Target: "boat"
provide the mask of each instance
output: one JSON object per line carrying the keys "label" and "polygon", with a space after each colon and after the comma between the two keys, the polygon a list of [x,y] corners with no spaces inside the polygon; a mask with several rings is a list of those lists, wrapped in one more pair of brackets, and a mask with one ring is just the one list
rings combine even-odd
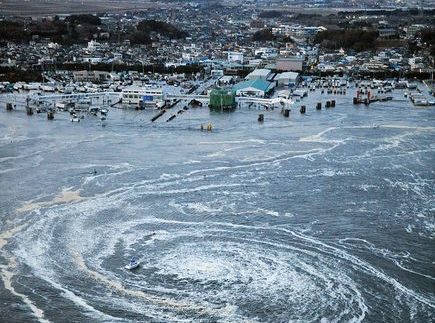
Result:
{"label": "boat", "polygon": [[100,108],[97,106],[91,106],[88,108],[88,112],[91,113],[95,114],[96,116],[96,113],[100,111]]}
{"label": "boat", "polygon": [[130,263],[125,266],[125,269],[130,270],[136,269],[138,266],[139,268],[140,262],[136,257],[132,257],[132,260],[131,258]]}
{"label": "boat", "polygon": [[75,110],[78,111],[88,111],[88,110],[92,103],[90,99],[81,99],[76,103],[75,108]]}

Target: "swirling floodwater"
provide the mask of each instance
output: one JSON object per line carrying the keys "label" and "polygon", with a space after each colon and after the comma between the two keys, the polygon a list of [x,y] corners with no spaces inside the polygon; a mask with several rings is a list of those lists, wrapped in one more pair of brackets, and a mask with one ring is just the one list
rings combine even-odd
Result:
{"label": "swirling floodwater", "polygon": [[[350,94],[336,97],[337,107],[315,111],[315,102],[329,98],[316,93],[305,100],[307,115],[300,115],[296,104],[289,119],[277,111],[264,111],[265,123],[257,123],[258,110],[240,109],[232,113],[216,113],[204,107],[189,110],[168,123],[169,112],[153,124],[149,121],[156,112],[111,109],[104,127],[98,118],[87,116],[80,123],[70,122],[68,113],[57,113],[54,121],[47,121],[45,115],[26,116],[22,106],[15,112],[0,111],[0,198],[1,204],[0,253],[0,322],[360,322],[430,322],[435,320],[435,207],[434,196],[435,110],[414,108],[399,90],[392,101],[364,106],[352,106]],[[142,264],[135,271],[123,269],[132,256],[138,256]],[[207,121],[215,125],[212,132],[200,131],[199,126]]]}

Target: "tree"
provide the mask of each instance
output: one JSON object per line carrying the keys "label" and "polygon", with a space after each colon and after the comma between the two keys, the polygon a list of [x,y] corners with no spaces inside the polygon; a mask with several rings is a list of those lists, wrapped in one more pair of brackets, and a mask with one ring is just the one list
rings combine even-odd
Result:
{"label": "tree", "polygon": [[178,39],[187,37],[188,33],[182,30],[177,29],[176,27],[171,24],[165,22],[154,20],[144,20],[139,23],[137,27],[137,31],[146,33],[155,32],[172,39]]}
{"label": "tree", "polygon": [[80,24],[97,25],[101,25],[101,20],[99,17],[89,14],[82,14],[78,15],[74,15],[68,16],[65,20],[70,23],[77,25]]}
{"label": "tree", "polygon": [[314,42],[321,45],[323,47],[329,49],[337,49],[341,48],[348,49],[353,49],[357,51],[361,51],[374,49],[376,46],[375,42],[378,37],[378,33],[375,31],[367,31],[356,29],[346,29],[344,30],[330,30],[321,32],[316,35],[314,39]]}
{"label": "tree", "polygon": [[151,42],[151,40],[147,33],[142,31],[136,31],[132,33],[129,38],[131,44],[150,44]]}
{"label": "tree", "polygon": [[276,39],[276,38],[273,34],[271,28],[267,28],[258,31],[254,33],[253,38],[254,41],[272,41]]}

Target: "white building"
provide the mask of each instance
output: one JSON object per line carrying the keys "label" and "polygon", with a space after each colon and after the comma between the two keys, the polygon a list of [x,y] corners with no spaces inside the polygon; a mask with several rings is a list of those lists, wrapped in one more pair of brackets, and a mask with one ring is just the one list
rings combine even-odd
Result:
{"label": "white building", "polygon": [[229,63],[238,63],[243,64],[244,60],[244,54],[240,52],[235,52],[229,51],[228,54],[227,59]]}
{"label": "white building", "polygon": [[263,48],[256,49],[254,52],[255,57],[259,56],[264,59],[272,58],[277,56],[278,54],[278,53],[277,49],[273,48],[265,47],[261,47]]}
{"label": "white building", "polygon": [[413,57],[408,59],[408,63],[410,66],[411,70],[416,70],[422,68],[424,68],[423,59],[422,57]]}
{"label": "white building", "polygon": [[82,61],[86,63],[97,64],[101,62],[102,62],[102,57],[83,57]]}
{"label": "white building", "polygon": [[219,83],[223,85],[227,85],[233,83],[234,79],[234,77],[230,75],[225,75],[221,77],[218,81]]}
{"label": "white building", "polygon": [[274,79],[277,83],[278,86],[294,86],[297,82],[299,75],[299,73],[293,72],[284,72],[276,75],[276,76]]}
{"label": "white building", "polygon": [[266,81],[269,77],[271,74],[271,70],[267,69],[256,69],[247,75],[245,79],[247,80],[251,80],[260,79]]}
{"label": "white building", "polygon": [[158,86],[137,86],[134,85],[127,87],[122,90],[122,104],[134,105],[138,106],[141,105],[145,105],[153,107],[158,103],[164,100],[163,88]]}
{"label": "white building", "polygon": [[87,46],[87,50],[91,52],[98,50],[102,49],[101,48],[101,44],[93,40],[92,40],[88,42]]}
{"label": "white building", "polygon": [[211,76],[214,77],[220,77],[224,75],[224,71],[221,69],[215,69],[211,70]]}

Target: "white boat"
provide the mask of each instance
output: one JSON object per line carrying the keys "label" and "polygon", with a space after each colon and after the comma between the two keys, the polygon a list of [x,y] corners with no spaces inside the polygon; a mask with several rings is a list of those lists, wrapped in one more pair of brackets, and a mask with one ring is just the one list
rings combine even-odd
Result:
{"label": "white boat", "polygon": [[140,263],[140,262],[136,257],[132,257],[132,260],[131,258],[130,263],[125,266],[125,269],[130,270],[134,269],[138,267],[139,267]]}
{"label": "white boat", "polygon": [[18,82],[16,83],[15,83],[13,87],[15,91],[16,90],[17,91],[23,88],[24,84],[19,82]]}
{"label": "white boat", "polygon": [[71,86],[65,86],[64,91],[62,91],[66,94],[71,94],[73,93],[75,89],[74,86],[70,85]]}
{"label": "white boat", "polygon": [[47,92],[55,92],[56,89],[54,85],[41,85],[40,88],[42,91]]}
{"label": "white boat", "polygon": [[23,89],[26,90],[39,90],[40,88],[40,83],[27,83],[23,85]]}

